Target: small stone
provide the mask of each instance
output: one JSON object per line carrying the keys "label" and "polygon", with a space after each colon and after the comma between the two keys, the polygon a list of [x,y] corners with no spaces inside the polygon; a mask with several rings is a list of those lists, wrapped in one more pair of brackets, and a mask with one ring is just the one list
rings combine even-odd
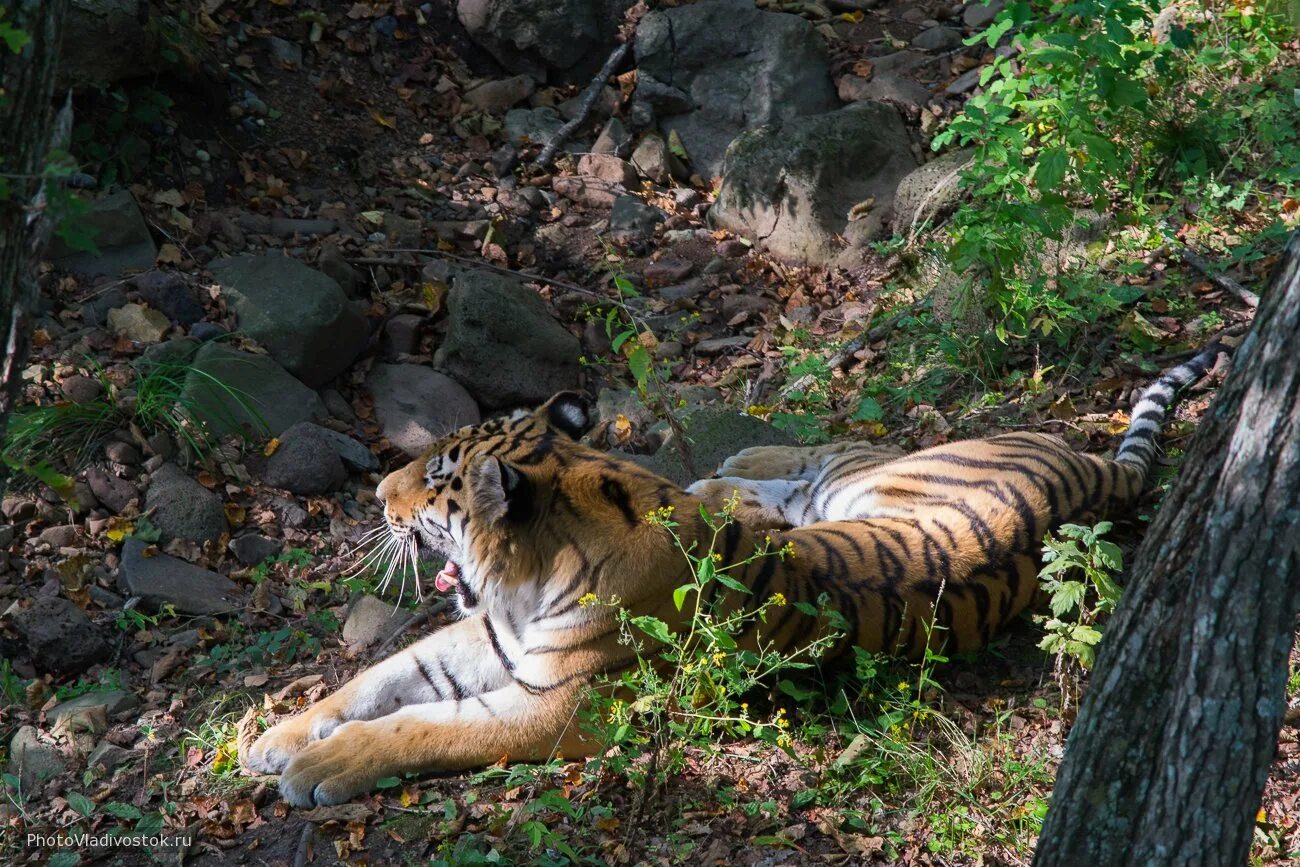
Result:
{"label": "small stone", "polygon": [[86,481],[96,499],[111,511],[118,514],[122,513],[137,496],[136,487],[130,482],[109,473],[100,467],[90,467],[86,472]]}
{"label": "small stone", "polygon": [[137,276],[133,281],[142,298],[152,307],[164,314],[169,320],[183,327],[190,327],[204,317],[205,311],[196,294],[180,275],[174,273],[159,271],[149,271]]}
{"label": "small stone", "polygon": [[319,432],[321,428],[309,423],[301,423],[290,428],[281,435],[279,446],[268,460],[262,479],[268,484],[304,496],[325,494],[339,488],[347,479],[347,472],[334,448]]}
{"label": "small stone", "polygon": [[[530,144],[546,145],[566,122],[555,108],[544,106],[531,109],[512,109],[505,114],[504,130],[507,141],[518,146]],[[570,150],[572,142],[562,145],[563,150]]]}
{"label": "small stone", "polygon": [[972,0],[965,7],[962,14],[962,21],[965,26],[974,30],[981,30],[986,28],[1004,8],[1004,0]]}
{"label": "small stone", "polygon": [[631,145],[631,136],[622,122],[619,118],[609,118],[592,148],[593,153],[621,156],[626,154]]}
{"label": "small stone", "polygon": [[268,46],[272,57],[281,64],[293,69],[301,69],[303,62],[303,53],[301,44],[273,36],[268,38]]}
{"label": "small stone", "polygon": [[610,233],[616,242],[627,243],[649,237],[653,234],[655,226],[664,219],[664,213],[658,209],[646,204],[639,198],[629,195],[622,195],[614,201],[609,222]]}
{"label": "small stone", "polygon": [[62,381],[61,387],[65,397],[74,403],[81,404],[96,400],[104,394],[103,384],[96,378],[79,374],[75,374]]}
{"label": "small stone", "polygon": [[643,273],[644,280],[647,286],[654,287],[677,283],[685,279],[690,273],[693,267],[691,262],[668,257],[648,264]]}
{"label": "small stone", "polygon": [[103,707],[107,717],[112,718],[121,713],[129,712],[139,707],[139,702],[134,695],[123,690],[111,689],[87,693],[60,703],[46,713],[46,720],[51,726],[67,717],[93,707]]}
{"label": "small stone", "polygon": [[392,604],[383,601],[371,595],[361,596],[352,606],[342,627],[342,637],[347,644],[355,649],[365,648],[389,636],[406,618],[406,613]]}
{"label": "small stone", "polygon": [[201,342],[206,342],[219,339],[226,336],[229,332],[223,327],[214,323],[206,322],[198,322],[193,325],[190,330],[190,335]]}
{"label": "small stone", "polygon": [[106,773],[111,773],[119,766],[136,757],[135,751],[123,748],[105,740],[98,745],[90,754],[87,759],[87,767],[91,769],[101,769]]}
{"label": "small stone", "polygon": [[670,154],[665,140],[656,133],[647,133],[637,145],[631,157],[631,163],[640,174],[656,183],[668,184],[671,180]]}
{"label": "small stone", "polygon": [[962,44],[963,38],[961,32],[954,28],[943,26],[935,26],[923,31],[911,40],[911,45],[916,48],[929,51],[944,51],[956,48]]}
{"label": "small stone", "polygon": [[678,301],[696,297],[708,291],[708,286],[702,278],[694,278],[681,283],[662,287],[658,291],[660,297],[666,301]]}
{"label": "small stone", "polygon": [[484,81],[472,87],[463,94],[464,101],[476,109],[492,114],[501,114],[523,101],[533,94],[536,86],[532,78],[526,75],[517,75],[505,79]]}
{"label": "small stone", "polygon": [[16,522],[28,520],[36,515],[36,506],[30,499],[14,496],[6,496],[0,502],[0,512],[6,519]]}
{"label": "small stone", "polygon": [[695,352],[700,355],[707,356],[721,355],[729,350],[739,348],[749,343],[750,338],[743,336],[732,336],[712,338],[700,341],[695,347]]}
{"label": "small stone", "polygon": [[166,459],[172,458],[176,452],[175,444],[170,435],[165,431],[159,431],[146,438],[146,445],[151,455],[160,456]]}
{"label": "small stone", "polygon": [[74,525],[62,525],[47,528],[40,533],[38,540],[57,548],[72,547],[78,538],[78,527]]}
{"label": "small stone", "polygon": [[386,358],[396,360],[397,356],[418,353],[420,339],[420,331],[425,317],[415,314],[398,314],[391,317],[385,324],[381,347]]}
{"label": "small stone", "polygon": [[102,631],[71,601],[58,597],[37,597],[28,608],[17,610],[11,618],[19,632],[24,634],[32,660],[38,669],[60,675],[75,676],[94,665],[107,659],[112,650]]}
{"label": "small stone", "polygon": [[140,463],[142,459],[141,453],[134,445],[119,441],[112,441],[105,446],[105,454],[108,459],[116,463],[127,465],[134,465]]}
{"label": "small stone", "polygon": [[139,597],[150,607],[156,609],[166,604],[172,604],[179,613],[200,615],[213,615],[239,610],[242,606],[240,588],[226,577],[162,553],[144,541],[132,537],[125,540],[122,551],[119,577],[131,594]]}
{"label": "small stone", "polygon": [[685,210],[689,210],[702,202],[702,195],[697,191],[690,188],[676,188],[671,191],[674,201],[678,208]]}
{"label": "small stone", "polygon": [[152,521],[166,539],[175,538],[202,542],[218,539],[227,527],[224,507],[219,495],[205,488],[174,464],[166,464],[152,475],[145,499],[145,508],[152,514]]}
{"label": "small stone", "polygon": [[108,311],[107,319],[110,332],[115,336],[131,340],[138,343],[151,344],[161,341],[171,327],[171,323],[165,315],[160,312],[139,304],[128,304],[123,307]]}
{"label": "small stone", "polygon": [[631,164],[613,155],[594,153],[582,155],[576,168],[579,175],[592,177],[630,189],[635,188],[638,181],[637,171]]}
{"label": "small stone", "polygon": [[750,245],[739,239],[726,239],[717,245],[717,254],[722,257],[730,259],[737,258],[741,258],[747,255],[751,249]]}
{"label": "small stone", "polygon": [[229,549],[239,562],[246,566],[254,566],[261,563],[270,558],[278,555],[283,549],[283,541],[254,533],[232,539],[228,545]]}

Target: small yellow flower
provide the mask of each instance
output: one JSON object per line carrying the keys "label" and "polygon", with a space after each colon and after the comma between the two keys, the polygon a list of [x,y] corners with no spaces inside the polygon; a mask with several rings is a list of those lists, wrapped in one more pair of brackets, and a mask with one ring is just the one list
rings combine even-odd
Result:
{"label": "small yellow flower", "polygon": [[769,601],[772,605],[779,606],[783,606],[787,604],[787,599],[781,592],[776,592],[770,597]]}
{"label": "small yellow flower", "polygon": [[900,681],[896,688],[900,691],[908,691],[909,687],[908,683],[904,681]]}
{"label": "small yellow flower", "polygon": [[579,598],[578,603],[580,607],[585,608],[599,604],[599,599],[596,594],[590,592]]}
{"label": "small yellow flower", "polygon": [[721,553],[712,553],[712,559],[716,562],[722,562],[722,557]]}

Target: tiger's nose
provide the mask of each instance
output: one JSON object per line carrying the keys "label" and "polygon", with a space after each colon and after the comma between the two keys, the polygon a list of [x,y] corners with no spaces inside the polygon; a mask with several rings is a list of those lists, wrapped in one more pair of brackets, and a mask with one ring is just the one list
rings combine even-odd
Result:
{"label": "tiger's nose", "polygon": [[390,476],[383,479],[376,489],[376,496],[380,504],[386,504],[389,495],[387,490],[391,476]]}

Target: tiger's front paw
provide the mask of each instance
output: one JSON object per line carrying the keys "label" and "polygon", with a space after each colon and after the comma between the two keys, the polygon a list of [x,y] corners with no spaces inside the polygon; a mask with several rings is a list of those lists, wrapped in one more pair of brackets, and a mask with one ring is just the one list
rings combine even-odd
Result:
{"label": "tiger's front paw", "polygon": [[332,737],[310,743],[293,757],[283,771],[279,785],[281,796],[295,807],[305,808],[341,804],[372,789],[378,780],[395,772],[394,763],[365,733],[365,727],[373,723],[353,722],[339,727]]}
{"label": "tiger's front paw", "polygon": [[281,722],[266,731],[253,745],[243,763],[251,770],[262,773],[276,774],[282,772],[294,756],[303,750],[309,743],[327,737],[343,722],[332,714],[308,712]]}

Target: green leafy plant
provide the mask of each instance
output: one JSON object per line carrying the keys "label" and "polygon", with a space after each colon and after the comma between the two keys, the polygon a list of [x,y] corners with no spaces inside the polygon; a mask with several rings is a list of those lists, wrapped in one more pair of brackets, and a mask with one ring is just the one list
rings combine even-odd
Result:
{"label": "green leafy plant", "polygon": [[1241,205],[1260,182],[1285,182],[1295,163],[1297,122],[1290,100],[1295,71],[1273,68],[1289,31],[1282,16],[1227,2],[1211,3],[1202,15],[1198,6],[1142,0],[1023,0],[1008,4],[987,31],[969,40],[993,48],[1008,39],[1016,51],[1000,55],[981,74],[982,90],[934,141],[934,146],[969,145],[975,152],[961,182],[975,201],[957,212],[949,229],[950,261],[955,272],[981,284],[983,304],[993,316],[993,336],[1003,343],[1038,333],[1065,342],[1080,324],[1090,322],[1123,301],[1097,282],[1095,260],[1061,269],[1048,261],[1075,227],[1109,211],[1120,225],[1156,226],[1170,199],[1178,195],[1199,200],[1207,189],[1230,210]]}
{"label": "green leafy plant", "polygon": [[[718,513],[700,512],[713,533],[708,544],[686,545],[678,534],[672,506],[661,508],[644,519],[672,534],[691,578],[673,592],[676,610],[689,614],[679,630],[653,615],[633,616],[618,601],[584,597],[579,604],[618,606],[622,641],[636,650],[637,664],[617,680],[593,691],[586,725],[610,748],[597,762],[641,788],[643,799],[681,770],[686,745],[715,750],[720,737],[756,737],[787,751],[791,746],[789,717],[782,706],[765,715],[751,710],[748,698],[759,684],[774,682],[783,693],[796,699],[807,695],[786,674],[808,670],[848,625],[836,612],[806,603],[791,603],[778,593],[764,599],[749,599],[750,590],[730,573],[764,557],[790,557],[791,549],[774,547],[770,537],[747,558],[724,566],[716,547],[722,533],[733,522],[734,502]],[[807,616],[824,616],[830,628],[797,650],[782,652],[761,636],[770,611],[792,604]],[[737,639],[759,624],[755,646],[743,647]]]}
{"label": "green leafy plant", "polygon": [[1089,669],[1095,660],[1095,649],[1102,636],[1099,620],[1114,610],[1122,591],[1112,576],[1123,568],[1122,553],[1117,545],[1103,538],[1112,528],[1111,522],[1101,522],[1091,528],[1067,523],[1045,538],[1043,553],[1044,564],[1039,574],[1041,587],[1049,597],[1051,617],[1039,616],[1046,633],[1039,646],[1055,656],[1058,676],[1063,676],[1069,661]]}

